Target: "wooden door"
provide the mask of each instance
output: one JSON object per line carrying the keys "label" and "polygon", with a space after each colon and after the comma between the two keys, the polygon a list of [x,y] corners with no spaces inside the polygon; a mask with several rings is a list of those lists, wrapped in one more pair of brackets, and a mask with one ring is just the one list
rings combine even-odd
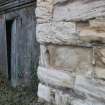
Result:
{"label": "wooden door", "polygon": [[[36,56],[40,53],[36,50],[38,50],[39,46],[36,46],[35,48],[35,34],[34,32],[35,26],[33,25],[34,26],[30,25],[31,20],[29,23],[27,23],[23,20],[28,20],[27,18],[25,15],[26,19],[22,19],[18,17],[14,20],[12,25],[11,40],[11,82],[13,87],[19,86],[23,86],[27,87],[25,86],[31,87],[32,79],[32,78],[35,72],[35,69],[34,69],[37,64],[38,60],[38,56]],[[25,23],[25,25],[24,27],[22,23]],[[30,27],[27,27],[28,26]],[[34,73],[33,72],[34,70]]]}
{"label": "wooden door", "polygon": [[[26,32],[27,30],[24,32],[23,33],[24,27],[23,28],[21,24],[21,20],[20,18],[16,18],[16,20],[15,18],[12,24],[11,37],[11,83],[13,87],[20,86],[25,86],[25,81],[27,85],[28,83],[29,85],[30,77],[30,73],[31,69],[30,71],[31,63],[30,65],[31,61],[31,60],[29,56],[31,56],[30,50],[31,50],[29,46],[27,46],[29,43],[27,38],[29,35],[27,36]],[[27,55],[28,51],[29,53],[27,57]]]}

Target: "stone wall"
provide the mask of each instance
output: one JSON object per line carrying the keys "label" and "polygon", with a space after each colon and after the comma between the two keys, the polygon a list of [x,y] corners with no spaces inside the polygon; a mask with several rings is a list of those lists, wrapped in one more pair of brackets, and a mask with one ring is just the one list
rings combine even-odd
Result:
{"label": "stone wall", "polygon": [[39,99],[44,100],[52,104],[57,105],[105,105],[105,16],[105,1],[103,0],[37,0],[37,7],[35,13],[36,11],[37,22],[36,31],[37,39],[40,44],[40,48],[41,52],[40,57],[40,64],[38,70],[38,75],[40,82],[38,89],[38,93]]}

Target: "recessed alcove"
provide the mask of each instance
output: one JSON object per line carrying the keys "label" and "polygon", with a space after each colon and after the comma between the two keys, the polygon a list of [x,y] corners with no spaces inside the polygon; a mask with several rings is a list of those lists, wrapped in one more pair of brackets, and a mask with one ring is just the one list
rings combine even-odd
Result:
{"label": "recessed alcove", "polygon": [[11,32],[12,34],[11,30],[12,32],[12,27],[13,19],[9,20],[7,20],[6,23],[6,34],[7,48],[7,57],[8,71],[8,79],[11,80]]}

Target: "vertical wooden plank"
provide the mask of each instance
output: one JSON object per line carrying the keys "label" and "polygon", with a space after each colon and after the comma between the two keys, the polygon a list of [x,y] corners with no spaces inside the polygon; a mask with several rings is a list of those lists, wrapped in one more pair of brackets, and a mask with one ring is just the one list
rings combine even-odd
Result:
{"label": "vertical wooden plank", "polygon": [[14,21],[12,25],[11,39],[12,43],[11,48],[11,83],[13,87],[20,86],[18,85],[23,86],[30,86],[31,84],[30,85],[31,81],[31,56],[32,52],[33,38],[31,33],[34,33],[31,30],[30,28],[30,30],[26,28],[26,30],[23,26],[22,28],[22,23],[20,22],[22,22],[21,18],[17,17]]}
{"label": "vertical wooden plank", "polygon": [[6,30],[5,17],[4,16],[0,16],[0,72],[3,73],[8,79],[8,74],[7,61],[7,55],[6,42]]}
{"label": "vertical wooden plank", "polygon": [[28,21],[28,20],[25,14],[23,12],[23,16],[25,17],[19,18],[18,17],[17,26],[17,34],[18,32],[17,41],[17,50],[18,48],[17,52],[18,58],[17,57],[18,61],[18,66],[17,64],[18,72],[17,70],[18,76],[18,83],[22,86],[31,86],[31,60],[32,50],[33,40],[33,36],[31,28],[29,30],[29,26],[28,28],[25,26],[28,26],[28,23],[25,23],[25,25],[23,28],[24,20],[24,19]]}

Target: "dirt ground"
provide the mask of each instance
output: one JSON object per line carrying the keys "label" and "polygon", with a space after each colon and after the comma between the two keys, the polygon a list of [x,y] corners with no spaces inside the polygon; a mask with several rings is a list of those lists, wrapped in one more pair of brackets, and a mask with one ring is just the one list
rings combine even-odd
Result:
{"label": "dirt ground", "polygon": [[27,89],[23,89],[19,88],[18,89],[14,89],[10,87],[8,81],[7,83],[1,74],[0,75],[0,105],[39,105],[39,103],[37,103],[37,96],[36,98],[34,92],[31,91]]}

